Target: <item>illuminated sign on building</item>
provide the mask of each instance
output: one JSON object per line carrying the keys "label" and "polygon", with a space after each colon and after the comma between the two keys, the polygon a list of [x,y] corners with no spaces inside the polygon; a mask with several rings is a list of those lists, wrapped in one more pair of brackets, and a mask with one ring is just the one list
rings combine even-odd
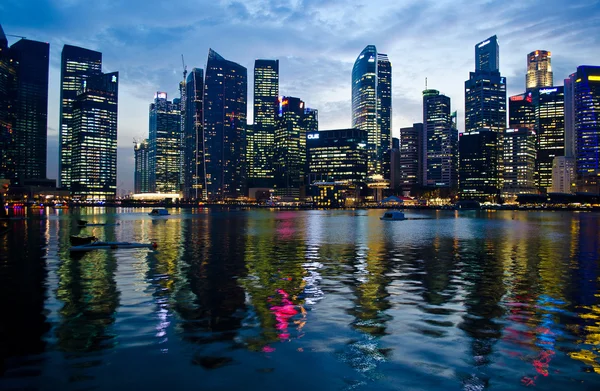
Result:
{"label": "illuminated sign on building", "polygon": [[490,43],[490,40],[487,40],[483,42],[478,45],[478,48],[481,48],[485,46]]}
{"label": "illuminated sign on building", "polygon": [[114,83],[118,82],[117,81],[117,76],[113,75],[112,78],[111,82],[112,81]]}
{"label": "illuminated sign on building", "polygon": [[518,95],[516,96],[511,96],[510,99],[512,101],[521,101],[525,99],[523,95]]}
{"label": "illuminated sign on building", "polygon": [[315,134],[308,134],[307,137],[309,139],[319,139],[319,134],[317,133],[313,133]]}
{"label": "illuminated sign on building", "polygon": [[541,94],[549,94],[555,92],[557,92],[558,89],[556,88],[548,88],[546,89],[540,89],[539,92]]}

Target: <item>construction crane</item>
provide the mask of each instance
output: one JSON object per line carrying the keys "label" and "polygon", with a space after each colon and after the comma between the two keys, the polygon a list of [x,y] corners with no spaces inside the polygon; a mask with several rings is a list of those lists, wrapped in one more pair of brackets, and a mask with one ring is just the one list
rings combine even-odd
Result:
{"label": "construction crane", "polygon": [[187,66],[185,64],[184,60],[184,56],[182,53],[181,58],[182,58],[183,72],[183,79],[184,83],[186,81],[187,71]]}
{"label": "construction crane", "polygon": [[7,36],[13,37],[17,37],[22,39],[26,39],[26,37],[24,36],[14,35],[8,34],[4,34]]}

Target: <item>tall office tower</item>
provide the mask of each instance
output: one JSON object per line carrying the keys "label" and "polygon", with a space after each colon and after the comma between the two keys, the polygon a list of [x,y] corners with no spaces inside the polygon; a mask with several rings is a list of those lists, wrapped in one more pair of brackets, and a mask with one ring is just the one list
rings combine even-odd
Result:
{"label": "tall office tower", "polygon": [[134,175],[134,194],[149,193],[149,140],[145,139],[140,142],[135,142],[134,147],[135,170]]}
{"label": "tall office tower", "polygon": [[315,129],[310,129],[312,122],[306,112],[304,102],[294,97],[279,97],[278,102],[278,110],[275,128],[274,175],[276,195],[281,196],[298,198],[304,195],[306,163],[306,147],[307,133]]}
{"label": "tall office tower", "polygon": [[499,154],[498,156],[499,133],[483,127],[482,129],[474,131],[459,134],[459,194],[460,198],[465,200],[469,199],[481,201],[489,201],[496,200],[500,194],[501,186],[500,176],[497,170],[501,167],[498,163]]}
{"label": "tall office tower", "polygon": [[450,103],[450,98],[440,93],[437,90],[429,89],[423,91],[423,123],[425,127],[426,137],[426,148],[424,174],[424,185],[432,187],[456,187],[458,183],[455,156],[457,156],[458,140],[457,141],[458,134],[453,125]]}
{"label": "tall office tower", "polygon": [[575,120],[575,91],[576,73],[572,73],[567,79],[564,79],[564,106],[565,148],[565,152],[564,156],[568,158],[574,158],[576,149]]}
{"label": "tall office tower", "polygon": [[319,110],[306,107],[305,106],[304,113],[304,129],[305,127],[307,133],[310,132],[316,132],[319,130],[318,125],[318,111]]}
{"label": "tall office tower", "polygon": [[167,101],[167,92],[156,92],[154,101],[149,108],[149,188],[151,193],[180,193],[181,189],[180,175],[182,142],[181,131],[181,123],[180,100]]}
{"label": "tall office tower", "polygon": [[71,153],[73,147],[71,119],[72,115],[72,105],[82,87],[84,80],[91,76],[100,74],[102,69],[102,53],[87,49],[69,45],[64,45],[61,57],[61,78],[59,130],[59,187],[70,189],[71,185]]}
{"label": "tall office tower", "polygon": [[551,52],[543,50],[537,50],[528,54],[527,59],[526,89],[530,89],[553,86],[553,74],[551,64]]}
{"label": "tall office tower", "polygon": [[[491,187],[502,187],[502,177],[503,172],[502,163],[503,159],[502,150],[502,137],[506,127],[506,80],[499,71],[499,48],[496,35],[475,45],[476,61],[476,72],[470,72],[469,80],[465,81],[465,134],[482,133],[480,129],[487,129],[498,134],[496,137],[483,134],[475,138],[483,139],[496,143],[495,149],[496,153],[491,160],[498,166],[487,171],[489,175],[499,175],[499,177],[489,177],[488,181]],[[461,178],[461,184],[465,182]],[[472,139],[467,136],[467,140]]]}
{"label": "tall office tower", "polygon": [[352,127],[367,131],[369,135],[367,146],[369,153],[369,177],[384,174],[384,152],[389,148],[391,140],[391,64],[385,54],[378,55],[375,45],[368,45],[360,54],[354,64],[352,72]]}
{"label": "tall office tower", "polygon": [[365,181],[367,172],[367,156],[366,145],[368,136],[366,131],[355,129],[340,129],[314,132],[308,132],[307,137],[308,183],[311,184],[316,181],[321,182],[342,182],[348,184],[355,184]]}
{"label": "tall office tower", "polygon": [[13,104],[14,121],[13,134],[13,145],[15,177],[19,179],[31,178],[36,179],[46,179],[47,118],[49,63],[49,43],[22,39],[11,45],[9,50],[11,58],[16,67],[16,80]]}
{"label": "tall office tower", "polygon": [[506,129],[503,139],[504,146],[503,151],[504,160],[503,193],[509,196],[515,196],[519,194],[531,194],[536,193],[535,179],[534,174],[536,158],[536,138],[535,131],[527,127],[522,128],[510,128]]}
{"label": "tall office tower", "polygon": [[194,68],[187,76],[185,100],[186,99],[184,118],[184,139],[183,144],[184,150],[183,163],[183,195],[185,199],[192,199],[197,200],[206,198],[206,190],[204,170],[204,137],[203,110],[204,88],[204,73],[202,69]]}
{"label": "tall office tower", "polygon": [[392,107],[392,66],[387,54],[377,53],[377,84],[378,126],[380,130],[381,140],[381,145],[379,154],[382,164],[382,174],[385,179],[390,179],[391,171],[391,144],[392,138],[391,129]]}
{"label": "tall office tower", "polygon": [[252,145],[247,146],[252,152],[248,157],[248,176],[252,187],[272,187],[274,175],[273,166],[274,138],[277,102],[279,94],[279,60],[270,60],[258,59],[255,61],[254,74],[254,120]]}
{"label": "tall office tower", "polygon": [[535,129],[535,109],[533,103],[533,96],[531,91],[509,97],[509,128],[515,129],[524,128]]}
{"label": "tall office tower", "polygon": [[576,190],[575,185],[576,181],[575,174],[575,159],[572,157],[562,156],[558,156],[553,159],[552,174],[552,185],[550,191],[554,193],[572,193]]}
{"label": "tall office tower", "polygon": [[495,35],[486,40],[479,43],[475,46],[475,55],[476,71],[493,72],[499,72],[499,44]]}
{"label": "tall office tower", "polygon": [[533,91],[533,102],[535,110],[535,130],[537,137],[536,180],[538,187],[546,191],[550,190],[552,183],[552,173],[553,159],[558,156],[564,156],[565,141],[564,116],[564,87],[560,87],[540,88]]}
{"label": "tall office tower", "polygon": [[208,58],[205,80],[204,113],[205,137],[205,153],[207,197],[212,200],[220,200],[247,196],[246,185],[247,179],[245,149],[246,142],[245,135],[247,111],[247,71],[245,67],[225,59],[210,48]]}
{"label": "tall office tower", "polygon": [[399,138],[393,137],[392,140],[392,145],[390,151],[390,188],[392,189],[399,190],[401,183],[400,158],[400,149]]}
{"label": "tall office tower", "polygon": [[13,179],[15,174],[13,143],[13,139],[14,133],[13,129],[14,125],[14,107],[13,103],[16,86],[16,68],[9,53],[8,42],[0,24],[0,179]]}
{"label": "tall office tower", "polygon": [[101,201],[112,200],[116,199],[117,179],[117,124],[118,102],[118,72],[89,76],[84,82],[81,90],[72,104],[70,124],[72,130],[71,169],[71,191],[73,198],[79,199],[83,201]]}
{"label": "tall office tower", "polygon": [[575,112],[576,156],[577,186],[579,191],[587,192],[600,193],[600,124],[598,117],[600,110],[600,66],[579,66],[576,73],[575,86],[575,98],[574,102]]}
{"label": "tall office tower", "polygon": [[425,138],[424,124],[416,123],[412,127],[400,128],[400,139],[399,143],[400,153],[400,185],[403,191],[408,192],[416,186],[421,186],[423,183],[424,150]]}

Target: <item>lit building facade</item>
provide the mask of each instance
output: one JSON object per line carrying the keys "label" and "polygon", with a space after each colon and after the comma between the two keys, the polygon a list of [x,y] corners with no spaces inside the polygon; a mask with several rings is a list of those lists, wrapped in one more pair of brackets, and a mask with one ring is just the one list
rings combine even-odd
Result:
{"label": "lit building facade", "polygon": [[520,194],[531,194],[536,193],[535,178],[534,174],[536,157],[536,135],[533,129],[525,127],[525,128],[507,128],[503,137],[504,174],[503,179],[503,193],[507,196],[514,196]]}
{"label": "lit building facade", "polygon": [[198,68],[194,68],[187,76],[185,87],[186,91],[185,97],[184,142],[183,141],[184,155],[182,164],[183,170],[183,195],[185,199],[201,200],[206,199],[206,187],[204,169],[204,134],[203,111],[204,87],[204,74],[203,69]]}
{"label": "lit building facade", "polygon": [[21,39],[9,47],[9,54],[16,69],[14,99],[12,103],[12,111],[14,115],[13,138],[13,148],[12,148],[15,178],[19,180],[28,179],[46,179],[48,96],[49,64],[49,43]]}
{"label": "lit building facade", "polygon": [[368,166],[368,176],[383,176],[385,172],[384,168],[385,164],[384,155],[391,145],[391,83],[392,67],[386,55],[382,54],[378,55],[376,47],[368,44],[360,54],[354,64],[352,72],[352,127],[368,131],[368,138],[367,149],[369,153]]}
{"label": "lit building facade", "polygon": [[537,186],[544,191],[550,190],[552,183],[552,176],[553,158],[560,156],[564,156],[565,144],[564,109],[564,89],[561,85],[556,87],[540,88],[533,91],[533,101],[535,112],[535,130],[537,137],[537,145],[536,170],[535,168]]}
{"label": "lit building facade", "polygon": [[475,57],[476,71],[493,72],[499,71],[499,46],[498,41],[495,35],[479,43],[475,47]]}
{"label": "lit building facade", "polygon": [[599,119],[600,109],[600,66],[579,66],[575,75],[574,102],[575,119],[574,120],[576,140],[576,162],[577,184],[579,191],[596,193],[600,193],[600,123]]}
{"label": "lit building facade", "polygon": [[16,68],[9,54],[8,41],[0,24],[0,179],[13,179],[15,175],[13,141],[14,131],[13,133],[15,115],[13,103],[16,86]]}
{"label": "lit building facade", "polygon": [[522,94],[514,95],[509,98],[509,128],[515,129],[524,128],[535,129],[535,109],[533,103],[533,95],[531,91],[529,91]]}
{"label": "lit building facade", "polygon": [[367,176],[367,143],[368,135],[366,131],[355,129],[341,129],[313,132],[307,134],[308,183],[319,182],[357,183],[364,182]]}
{"label": "lit building facade", "polygon": [[73,198],[83,201],[101,201],[112,200],[116,199],[117,179],[117,124],[118,102],[118,72],[90,76],[84,81],[81,92],[72,104],[70,123],[72,131],[71,180],[71,193]]}
{"label": "lit building facade", "polygon": [[499,165],[498,162],[498,144],[500,139],[499,134],[500,133],[484,128],[475,131],[462,133],[459,136],[459,154],[460,158],[459,167],[459,195],[461,199],[466,200],[490,201],[497,200],[501,190],[501,177],[498,172]]}
{"label": "lit building facade", "polygon": [[275,194],[278,196],[298,198],[305,195],[306,151],[307,133],[316,129],[308,128],[311,122],[306,120],[307,114],[304,102],[298,98],[292,97],[279,97],[278,102],[278,109],[274,141],[274,174]]}
{"label": "lit building facade", "polygon": [[392,108],[392,66],[387,54],[377,53],[377,101],[378,109],[377,113],[378,119],[378,126],[380,131],[381,145],[379,155],[382,163],[382,174],[385,179],[390,179],[391,160],[391,145],[392,139],[391,130]]}
{"label": "lit building facade", "polygon": [[420,123],[415,123],[412,127],[400,128],[400,135],[399,146],[400,154],[399,158],[400,170],[400,185],[403,191],[407,192],[416,186],[421,186],[423,183],[424,171],[423,167],[425,150],[425,135],[424,124]]}
{"label": "lit building facade", "polygon": [[204,113],[206,187],[207,199],[212,200],[232,199],[247,196],[246,149],[247,88],[247,71],[245,67],[225,59],[210,48],[205,76]]}
{"label": "lit building facade", "polygon": [[576,189],[575,184],[576,184],[575,171],[575,158],[564,156],[559,156],[553,159],[552,176],[552,186],[550,191],[554,193],[574,193]]}
{"label": "lit building facade", "polygon": [[543,50],[537,50],[528,54],[527,59],[526,89],[532,89],[553,86],[553,74],[551,64],[551,52]]}
{"label": "lit building facade", "polygon": [[134,183],[134,194],[148,193],[150,192],[149,183],[149,140],[146,139],[142,141],[134,143],[134,158],[135,162]]}
{"label": "lit building facade", "polygon": [[182,147],[181,121],[180,102],[178,98],[168,102],[166,92],[156,92],[154,101],[149,108],[149,192],[154,193],[179,193],[181,189],[181,165]]}
{"label": "lit building facade", "polygon": [[426,148],[424,168],[424,185],[431,187],[447,187],[456,188],[458,183],[456,166],[457,164],[456,157],[458,154],[458,134],[452,121],[451,104],[450,98],[440,93],[437,90],[429,89],[423,92],[423,123],[425,127],[426,139]]}
{"label": "lit building facade", "polygon": [[273,159],[277,101],[279,94],[279,60],[256,59],[254,70],[254,118],[251,138],[248,142],[247,162],[250,187],[272,187],[274,175]]}
{"label": "lit building facade", "polygon": [[70,189],[71,185],[71,156],[73,147],[71,117],[72,119],[72,104],[76,99],[85,79],[91,76],[98,75],[102,72],[102,53],[84,48],[68,45],[64,45],[61,56],[61,84],[60,97],[59,136],[59,187]]}

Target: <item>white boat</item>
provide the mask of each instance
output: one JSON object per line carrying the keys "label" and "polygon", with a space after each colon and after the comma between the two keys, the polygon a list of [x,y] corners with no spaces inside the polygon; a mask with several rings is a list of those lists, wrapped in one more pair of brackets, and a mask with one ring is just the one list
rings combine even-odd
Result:
{"label": "white boat", "polygon": [[385,212],[383,216],[379,218],[381,219],[379,220],[406,220],[404,213],[400,211],[387,211],[389,212]]}
{"label": "white boat", "polygon": [[148,214],[151,216],[166,216],[170,215],[166,209],[160,208],[158,209],[152,209],[152,211]]}
{"label": "white boat", "polygon": [[123,249],[146,248],[156,248],[158,244],[154,243],[143,243],[121,242],[105,242],[98,241],[90,243],[71,247],[69,251],[74,252],[89,251],[97,249]]}

